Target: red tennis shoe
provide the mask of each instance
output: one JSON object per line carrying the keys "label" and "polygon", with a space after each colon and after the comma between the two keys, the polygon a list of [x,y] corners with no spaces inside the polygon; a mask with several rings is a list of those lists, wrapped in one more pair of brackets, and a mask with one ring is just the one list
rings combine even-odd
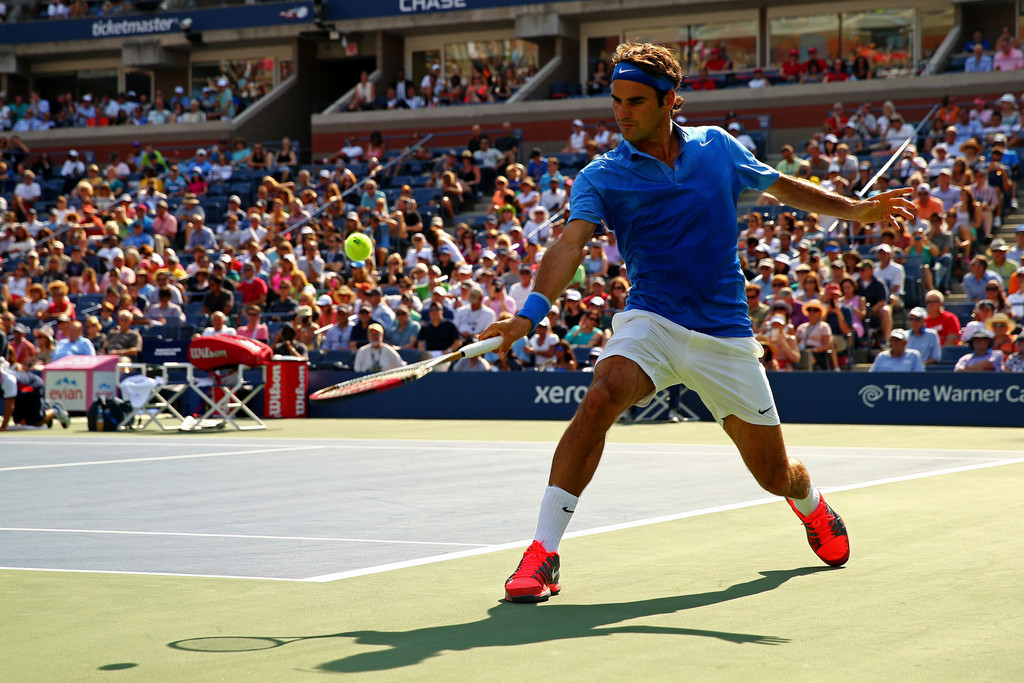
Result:
{"label": "red tennis shoe", "polygon": [[526,551],[518,567],[505,583],[505,599],[510,602],[531,603],[547,601],[550,596],[560,593],[559,574],[560,561],[558,553],[547,551],[541,542],[535,540]]}
{"label": "red tennis shoe", "polygon": [[850,544],[845,525],[842,519],[822,498],[816,510],[808,516],[802,515],[791,500],[787,499],[791,507],[805,527],[809,544],[812,549],[822,561],[831,566],[841,566],[848,561],[850,554]]}

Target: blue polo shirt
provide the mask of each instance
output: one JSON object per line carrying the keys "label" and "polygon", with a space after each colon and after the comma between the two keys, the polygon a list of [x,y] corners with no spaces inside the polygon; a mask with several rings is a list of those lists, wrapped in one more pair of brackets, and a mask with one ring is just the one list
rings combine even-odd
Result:
{"label": "blue polo shirt", "polygon": [[680,139],[680,151],[672,168],[625,141],[584,168],[575,178],[570,196],[571,218],[604,225],[614,233],[632,285],[626,310],[638,309],[654,313],[692,330],[719,337],[752,337],[737,246],[737,199],[746,187],[764,190],[777,180],[780,172],[761,162],[728,133],[717,127],[681,127],[673,123],[673,131]]}

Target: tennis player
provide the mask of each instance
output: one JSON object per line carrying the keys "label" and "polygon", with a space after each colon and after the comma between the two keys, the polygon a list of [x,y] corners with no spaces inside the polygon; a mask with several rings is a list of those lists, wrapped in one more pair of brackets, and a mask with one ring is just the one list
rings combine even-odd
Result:
{"label": "tennis player", "polygon": [[626,43],[616,49],[611,91],[612,108],[623,138],[619,146],[582,169],[571,188],[570,217],[563,236],[546,252],[538,271],[534,290],[516,317],[490,325],[480,338],[502,336],[501,354],[516,340],[532,332],[576,272],[584,246],[602,223],[615,234],[632,285],[626,309],[613,318],[613,333],[596,366],[592,384],[555,451],[534,541],[505,585],[507,601],[539,602],[560,591],[558,546],[581,495],[598,466],[608,429],[631,404],[647,405],[656,392],[679,383],[695,391],[737,447],[748,469],[765,490],[786,498],[804,526],[812,549],[827,565],[840,566],[849,558],[849,541],[843,521],[825,502],[802,463],[787,456],[778,414],[746,312],[744,281],[737,254],[736,201],[745,187],[768,191],[785,204],[822,214],[870,223],[894,216],[911,218],[911,204],[903,198],[910,190],[893,190],[862,201],[839,196],[808,182],[784,175],[754,158],[737,140],[719,127],[679,127],[672,118],[683,103],[677,92],[683,73],[671,51],[657,45]]}

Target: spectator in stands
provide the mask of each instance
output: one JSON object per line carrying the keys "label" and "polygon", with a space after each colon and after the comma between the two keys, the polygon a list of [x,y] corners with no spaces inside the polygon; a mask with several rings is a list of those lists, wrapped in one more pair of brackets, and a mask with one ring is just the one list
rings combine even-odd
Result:
{"label": "spectator in stands", "polygon": [[211,276],[209,280],[209,291],[204,295],[202,310],[205,315],[210,315],[215,312],[219,311],[229,314],[233,311],[234,303],[234,297],[232,293],[223,286],[223,279],[219,276]]}
{"label": "spectator in stands", "polygon": [[1009,39],[1005,39],[1000,42],[992,59],[992,66],[993,70],[1004,71],[1011,71],[1024,69],[1024,55],[1019,49],[1015,48]]}
{"label": "spectator in stands", "polygon": [[984,37],[983,33],[980,29],[976,29],[972,34],[972,37],[965,44],[963,52],[968,53],[972,52],[976,47],[980,46],[985,51],[989,51],[993,48],[991,42]]}
{"label": "spectator in stands", "polygon": [[911,326],[908,332],[907,348],[918,352],[922,359],[925,366],[941,362],[941,342],[937,331],[926,326],[927,312],[924,308],[916,307],[909,311],[908,316]]}
{"label": "spectator in stands", "polygon": [[794,148],[787,144],[782,146],[780,150],[783,160],[777,164],[777,170],[784,174],[795,176],[799,168],[807,165],[807,162],[801,159],[797,159],[794,154]]}
{"label": "spectator in stands", "polygon": [[924,372],[924,365],[920,353],[916,350],[907,348],[909,335],[905,329],[893,329],[889,337],[890,347],[879,354],[874,361],[869,372]]}
{"label": "spectator in stands", "polygon": [[384,329],[379,323],[371,323],[367,331],[368,343],[360,348],[356,353],[353,368],[354,372],[378,372],[397,368],[407,364],[402,359],[395,347],[383,342]]}
{"label": "spectator in stands", "polygon": [[67,335],[66,337],[58,341],[49,362],[58,360],[67,356],[92,356],[97,354],[91,342],[82,336],[83,329],[82,324],[78,321],[69,321],[65,327]]}
{"label": "spectator in stands", "polygon": [[939,290],[931,290],[925,294],[925,303],[927,314],[925,321],[926,326],[930,329],[934,329],[938,333],[942,346],[954,346],[958,344],[961,331],[960,321],[956,315],[944,309],[944,297]]}
{"label": "spectator in stands", "polygon": [[181,307],[172,301],[173,296],[171,287],[167,286],[163,286],[158,289],[158,304],[147,309],[147,316],[153,323],[157,323],[172,328],[185,324],[186,317]]}
{"label": "spectator in stands", "polygon": [[135,318],[129,310],[120,310],[117,316],[117,327],[109,333],[102,352],[107,355],[115,355],[127,357],[134,363],[141,354],[143,342],[140,333],[131,328]]}
{"label": "spectator in stands", "polygon": [[877,327],[881,329],[883,339],[888,339],[892,326],[892,309],[888,290],[885,284],[874,275],[874,264],[868,260],[863,260],[856,266],[860,277],[857,283],[857,295],[863,297],[867,307],[868,317],[872,327]]}
{"label": "spectator in stands", "polygon": [[819,65],[820,60],[814,59],[815,60],[810,60],[804,65],[800,80],[801,83],[821,83],[824,79],[824,71]]}
{"label": "spectator in stands", "polygon": [[850,80],[859,81],[864,81],[873,78],[873,73],[870,64],[866,56],[858,55],[854,59],[850,68],[849,75]]}
{"label": "spectator in stands", "polygon": [[963,281],[964,288],[968,301],[974,303],[985,298],[985,287],[990,282],[1002,283],[999,275],[989,269],[989,261],[985,256],[980,254],[971,259],[969,266],[969,272],[964,276]]}
{"label": "spectator in stands", "polygon": [[417,339],[418,348],[427,357],[436,357],[459,349],[461,336],[456,325],[444,317],[445,307],[438,301],[433,301],[425,305],[428,310],[428,320],[422,324]]}
{"label": "spectator in stands", "polygon": [[572,121],[572,126],[570,135],[565,146],[561,152],[568,153],[581,154],[585,152],[587,139],[589,139],[582,120],[577,118]]}
{"label": "spectator in stands", "polygon": [[412,319],[411,308],[403,304],[399,306],[395,311],[395,322],[388,334],[388,339],[397,347],[401,349],[411,349],[416,348],[417,338],[421,327],[420,322]]}
{"label": "spectator in stands", "polygon": [[803,67],[799,60],[799,50],[795,48],[791,48],[788,52],[787,58],[780,67],[780,73],[783,80],[790,82],[798,82],[803,72]]}
{"label": "spectator in stands", "polygon": [[697,77],[690,82],[690,87],[696,91],[709,91],[718,89],[716,81],[709,76],[708,68],[702,67],[699,71]]}
{"label": "spectator in stands", "polygon": [[953,372],[1002,372],[1003,353],[993,348],[994,334],[984,326],[976,328],[971,334],[968,341],[972,352],[963,356],[957,361]]}
{"label": "spectator in stands", "polygon": [[206,337],[216,335],[228,335],[232,336],[236,335],[236,330],[227,325],[227,317],[222,311],[216,311],[210,317],[210,325],[203,330],[200,336]]}
{"label": "spectator in stands", "polygon": [[756,67],[753,72],[752,76],[747,83],[748,87],[752,89],[762,89],[771,86],[771,82],[768,78],[764,76],[763,69],[760,67]]}
{"label": "spectator in stands", "polygon": [[970,50],[972,54],[964,63],[964,71],[968,73],[978,73],[993,71],[993,58],[985,53],[986,51],[982,44],[976,42]]}
{"label": "spectator in stands", "polygon": [[483,305],[484,291],[475,286],[468,289],[469,305],[461,307],[455,311],[454,322],[460,334],[465,341],[474,338],[495,321],[496,316],[492,308]]}
{"label": "spectator in stands", "polygon": [[[31,361],[36,355],[36,346],[27,338],[28,332],[28,327],[21,323],[16,323],[12,325],[11,334],[7,355],[12,364],[16,364],[22,367],[29,367]],[[4,357],[0,355],[0,360]]]}
{"label": "spectator in stands", "polygon": [[359,80],[354,89],[354,96],[348,108],[351,111],[366,111],[375,108],[376,95],[374,83],[368,80],[369,73],[365,70],[360,73]]}
{"label": "spectator in stands", "polygon": [[279,332],[277,344],[273,346],[273,351],[274,355],[278,355],[303,358],[308,359],[309,355],[308,349],[306,345],[296,339],[296,331],[291,323],[284,323]]}

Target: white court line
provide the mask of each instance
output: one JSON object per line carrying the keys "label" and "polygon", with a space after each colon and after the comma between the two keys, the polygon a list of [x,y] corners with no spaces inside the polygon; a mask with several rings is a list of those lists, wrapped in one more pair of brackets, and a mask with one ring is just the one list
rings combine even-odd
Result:
{"label": "white court line", "polygon": [[45,533],[126,535],[211,538],[249,539],[254,540],[279,540],[358,543],[419,545],[440,546],[490,547],[484,544],[397,540],[320,537],[233,534],[198,533],[184,532],[160,532],[116,530],[67,529],[57,528],[14,528],[0,527],[0,532],[22,532]]}
{"label": "white court line", "polygon": [[216,575],[161,572],[147,572],[112,570],[59,569],[53,568],[17,567],[0,566],[0,570],[48,572],[55,573],[73,573],[96,574],[129,575],[198,578],[227,579],[237,579],[271,581],[302,582],[307,580],[301,579],[274,577],[248,576]]}
{"label": "white court line", "polygon": [[87,466],[172,460],[244,455],[259,453],[269,453],[321,449],[325,446],[293,446],[291,447],[267,448],[225,452],[221,451],[208,453],[147,457],[92,461],[57,463],[38,465],[13,466],[0,468],[0,472]]}
{"label": "white court line", "polygon": [[[456,559],[524,547],[533,541],[527,539],[516,542],[404,561],[307,578],[307,582],[322,583]],[[766,504],[780,502],[778,497],[770,497],[639,520],[567,533],[564,538],[575,538],[633,528]],[[1024,456],[1012,459],[976,464],[880,479],[843,486],[826,488],[822,487],[823,492],[845,491],[968,471],[1015,464],[1024,463]]]}

